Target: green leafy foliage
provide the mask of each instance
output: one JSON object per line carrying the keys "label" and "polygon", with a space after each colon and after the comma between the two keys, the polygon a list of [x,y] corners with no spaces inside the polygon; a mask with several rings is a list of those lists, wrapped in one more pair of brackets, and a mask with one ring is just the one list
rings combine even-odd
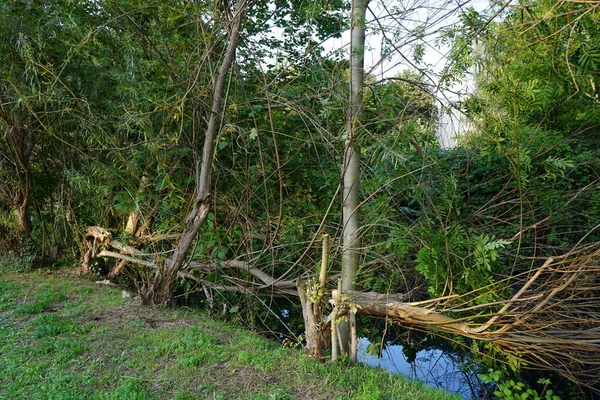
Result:
{"label": "green leafy foliage", "polygon": [[[499,257],[498,251],[510,243],[502,239],[495,240],[490,236],[470,234],[459,225],[452,225],[435,236],[430,236],[428,245],[418,251],[416,261],[416,270],[423,274],[429,283],[428,289],[431,294],[436,297],[452,294],[465,294],[477,289],[488,286],[495,281],[495,277],[498,272],[497,263]],[[483,303],[493,302],[499,294],[490,291],[483,297],[479,297],[477,301]]]}
{"label": "green leafy foliage", "polygon": [[492,370],[490,369],[487,374],[479,375],[483,382],[496,384],[498,389],[494,394],[498,399],[507,400],[523,400],[527,399],[532,400],[560,400],[559,396],[555,395],[553,390],[548,388],[550,381],[546,379],[537,382],[544,385],[544,389],[541,394],[526,385],[525,383],[506,378],[502,372],[498,370]]}

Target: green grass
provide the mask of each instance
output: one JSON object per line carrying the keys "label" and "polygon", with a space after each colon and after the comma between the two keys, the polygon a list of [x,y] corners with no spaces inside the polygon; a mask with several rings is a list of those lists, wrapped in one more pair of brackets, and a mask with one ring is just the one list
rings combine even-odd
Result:
{"label": "green grass", "polygon": [[46,274],[38,272],[20,274],[6,271],[0,279],[0,399],[316,399],[450,399],[454,397],[381,370],[364,366],[328,365],[312,360],[297,349],[284,348],[235,324],[214,320],[199,311],[184,309],[155,309],[141,306],[135,301],[122,299],[120,289],[96,284],[88,280],[63,273]]}

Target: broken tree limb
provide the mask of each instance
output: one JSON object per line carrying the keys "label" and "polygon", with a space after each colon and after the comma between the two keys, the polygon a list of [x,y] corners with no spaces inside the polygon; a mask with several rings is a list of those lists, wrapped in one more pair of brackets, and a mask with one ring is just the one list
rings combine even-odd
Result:
{"label": "broken tree limb", "polygon": [[[82,269],[83,273],[89,273],[91,264],[94,258],[99,257],[112,257],[121,260],[112,269],[108,278],[114,279],[122,269],[126,266],[127,262],[133,262],[137,264],[148,266],[149,261],[126,256],[145,256],[145,254],[136,248],[112,239],[111,233],[101,227],[95,226],[89,226],[84,237],[84,247],[85,251],[83,255]],[[120,250],[121,254],[108,251],[110,247]],[[97,253],[102,247],[104,250]]]}
{"label": "broken tree limb", "polygon": [[[274,295],[285,296],[297,296],[298,292],[294,289],[282,285],[273,287],[275,289],[264,293],[260,291],[260,287],[256,288],[251,286],[229,286],[215,283],[200,279],[184,271],[179,271],[178,276],[185,279],[191,279],[209,287],[223,291],[250,294],[274,296]],[[157,264],[153,261],[149,261],[119,253],[103,250],[95,256],[100,257],[110,257],[136,264],[145,266],[153,269],[158,268]],[[274,281],[274,279],[269,277],[270,279]]]}
{"label": "broken tree limb", "polygon": [[[393,299],[403,298],[404,294],[395,294],[389,295],[371,292],[369,293],[364,293],[353,291],[344,291],[341,294],[346,300],[341,300],[356,306],[361,314],[389,317],[393,319],[400,319],[407,322],[429,325],[434,325],[442,328],[442,330],[461,334],[471,334],[473,330],[466,323],[447,316],[428,308],[417,306]],[[338,296],[338,291],[334,289],[330,303],[336,307]]]}
{"label": "broken tree limb", "polygon": [[131,246],[122,243],[114,240],[110,242],[110,246],[115,248],[121,251],[124,254],[141,256],[139,255],[146,255],[146,254],[139,250]]}
{"label": "broken tree limb", "polygon": [[272,287],[284,289],[296,288],[296,283],[291,280],[280,280],[275,278],[258,268],[251,266],[248,262],[237,260],[228,260],[230,261],[202,263],[192,262],[188,264],[188,269],[196,269],[208,273],[223,269],[237,269],[245,271],[257,278],[264,283],[265,287]]}
{"label": "broken tree limb", "polygon": [[[121,254],[140,256],[146,256],[143,252],[132,246],[112,239],[111,233],[99,226],[90,226],[84,235],[84,250],[82,268],[82,273],[89,273],[92,260],[98,256],[96,253],[101,245],[106,251],[111,247],[120,250]],[[136,245],[141,245],[153,241],[177,238],[180,235],[159,235],[155,236],[148,236],[136,239]],[[108,276],[110,279],[114,279],[125,267],[130,260],[121,257],[119,262],[112,268]],[[131,234],[137,225],[138,216],[130,217],[126,230],[126,233]],[[143,184],[147,184],[147,177],[142,179]],[[139,212],[137,208],[132,215]],[[137,264],[145,265],[144,261]]]}
{"label": "broken tree limb", "polygon": [[121,260],[113,266],[110,271],[107,277],[112,280],[115,279],[128,264],[128,260]]}
{"label": "broken tree limb", "polygon": [[132,257],[127,255],[105,250],[97,254],[97,257],[110,257],[119,259],[127,261],[135,264],[142,265],[153,268],[157,268],[157,266],[154,262]]}
{"label": "broken tree limb", "polygon": [[267,291],[263,291],[256,287],[237,285],[228,285],[212,282],[195,276],[187,272],[179,271],[178,276],[183,279],[192,280],[202,285],[204,291],[208,288],[224,292],[237,293],[245,295],[251,295],[263,297],[274,297],[281,296],[279,297],[297,296],[297,291],[289,289],[280,289]]}
{"label": "broken tree limb", "polygon": [[169,234],[150,234],[137,237],[133,243],[137,246],[138,245],[147,245],[151,243],[168,240],[172,240],[177,241],[182,235],[178,233],[171,233]]}
{"label": "broken tree limb", "polygon": [[[522,365],[528,368],[551,371],[600,394],[600,330],[600,242],[569,249],[568,253],[547,258],[535,268],[496,283],[501,286],[519,288],[509,299],[499,299],[486,304],[472,304],[471,300],[479,294],[473,292],[463,296],[455,295],[413,303],[401,301],[404,295],[386,295],[375,293],[360,293],[337,290],[333,292],[331,303],[342,313],[348,314],[351,303],[355,304],[361,314],[387,317],[407,325],[431,328],[444,336],[449,333],[487,342],[499,354],[509,355],[522,361]],[[468,320],[449,317],[448,312],[467,316]],[[479,293],[488,293],[490,286],[479,289]],[[477,309],[479,314],[467,314]],[[475,318],[479,319],[478,324],[470,321]]]}
{"label": "broken tree limb", "polygon": [[[248,262],[237,260],[232,260],[224,262],[190,263],[186,268],[178,272],[177,276],[184,279],[191,279],[211,288],[223,291],[264,296],[294,297],[298,295],[295,282],[288,280],[275,279],[267,273],[256,267],[252,266]],[[144,253],[134,247],[112,239],[110,232],[100,227],[90,227],[85,235],[86,243],[86,252],[83,257],[89,268],[94,258],[101,257],[109,257],[119,260],[118,266],[123,266],[127,263],[139,265],[154,269],[158,268],[158,264],[153,255]],[[249,279],[242,285],[230,286],[207,281],[188,273],[194,270],[207,274],[225,269],[236,269],[246,271],[260,282],[253,282]],[[119,251],[112,251],[111,248]],[[232,278],[228,279],[233,282]]]}
{"label": "broken tree limb", "polygon": [[[151,255],[145,253],[132,246],[111,239],[111,233],[100,227],[93,226],[88,228],[85,238],[89,244],[87,253],[90,258],[89,263],[93,257],[111,257],[156,269],[156,263],[140,257],[151,257]],[[248,262],[237,260],[231,260],[223,262],[208,262],[204,263],[190,262],[186,269],[196,269],[203,272],[210,273],[222,269],[237,269],[246,271],[257,278],[267,286],[285,289],[291,289],[296,287],[295,282],[290,280],[280,280],[275,278],[258,268],[251,266]],[[107,249],[112,247],[120,251],[120,253],[113,252]],[[97,253],[100,243],[104,249],[101,253]],[[170,235],[173,237],[179,236],[177,235]]]}

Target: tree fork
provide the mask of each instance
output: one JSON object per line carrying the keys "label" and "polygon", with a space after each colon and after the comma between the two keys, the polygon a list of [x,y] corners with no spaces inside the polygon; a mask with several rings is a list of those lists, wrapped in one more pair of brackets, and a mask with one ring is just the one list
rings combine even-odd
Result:
{"label": "tree fork", "polygon": [[214,155],[214,147],[224,102],[224,93],[226,78],[233,64],[240,35],[240,30],[249,6],[248,1],[244,0],[238,0],[235,14],[230,22],[228,42],[224,57],[216,78],[213,90],[213,100],[210,114],[204,138],[201,165],[197,166],[198,176],[196,182],[196,196],[193,207],[186,219],[181,237],[172,256],[166,263],[163,268],[159,268],[151,283],[140,291],[143,302],[149,304],[164,305],[171,301],[174,281],[182,267],[196,235],[208,216],[211,203],[211,184],[212,166]]}

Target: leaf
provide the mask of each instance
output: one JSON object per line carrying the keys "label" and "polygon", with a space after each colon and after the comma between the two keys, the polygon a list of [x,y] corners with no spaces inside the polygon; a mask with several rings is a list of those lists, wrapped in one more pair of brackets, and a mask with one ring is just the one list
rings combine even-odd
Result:
{"label": "leaf", "polygon": [[169,186],[169,180],[168,176],[165,176],[156,184],[155,189],[156,191],[160,191]]}
{"label": "leaf", "polygon": [[256,128],[252,128],[250,131],[249,138],[252,140],[256,140],[258,136],[258,133]]}

